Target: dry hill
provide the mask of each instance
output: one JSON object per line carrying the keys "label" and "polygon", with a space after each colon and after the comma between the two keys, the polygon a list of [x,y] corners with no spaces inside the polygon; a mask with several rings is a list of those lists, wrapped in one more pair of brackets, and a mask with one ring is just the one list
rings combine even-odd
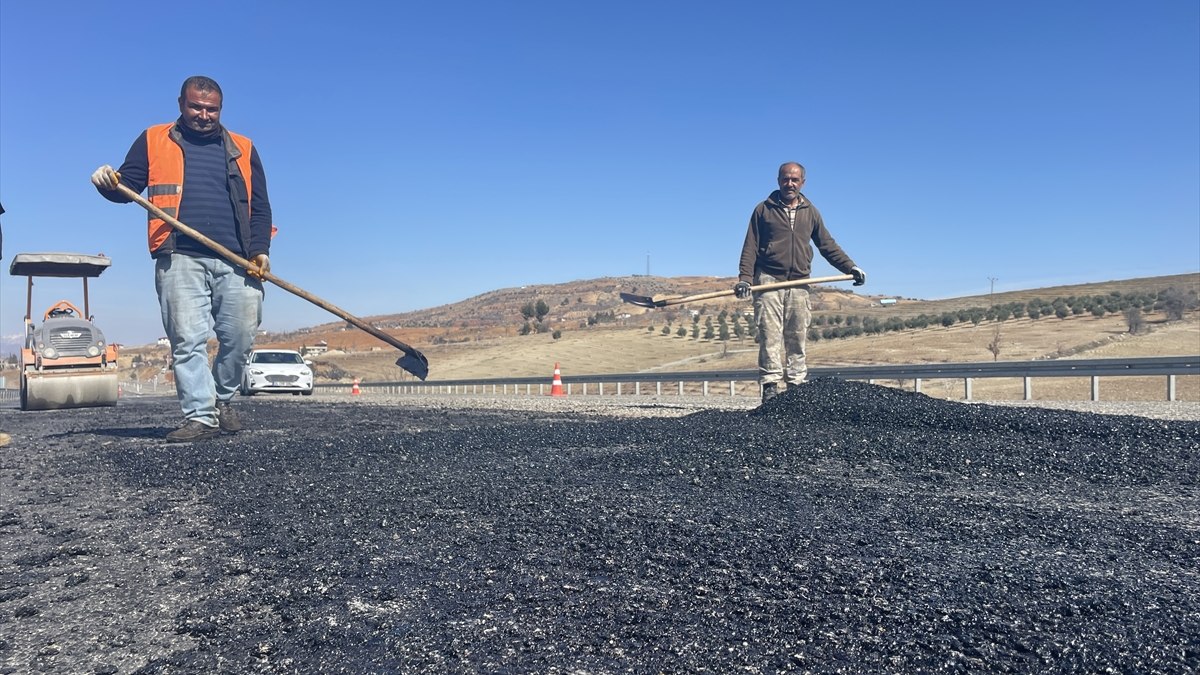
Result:
{"label": "dry hill", "polygon": [[[732,278],[691,278],[623,277],[494,291],[457,303],[419,312],[370,318],[424,351],[431,361],[431,379],[542,375],[559,361],[571,374],[754,367],[754,342],[747,334],[724,341],[703,338],[704,323],[722,313],[750,312],[750,304],[728,298],[695,305],[651,310],[620,303],[619,292],[692,294],[731,288]],[[1110,312],[1099,318],[1090,313],[1062,319],[1047,317],[959,323],[947,328],[937,323],[924,328],[817,341],[810,347],[814,364],[974,361],[994,358],[987,348],[997,325],[1001,327],[1000,359],[1012,360],[1083,355],[1113,341],[1135,337],[1134,343],[1175,334],[1173,346],[1146,347],[1151,352],[1200,353],[1200,337],[1188,337],[1200,323],[1200,315],[1189,313],[1185,321],[1168,324],[1164,313],[1148,310],[1142,335],[1131,337],[1123,314]],[[1172,288],[1183,289],[1193,300],[1200,291],[1200,273],[1020,291],[936,301],[903,300],[891,306],[879,305],[880,296],[862,296],[845,287],[818,287],[813,295],[817,319],[839,317],[910,317],[926,314],[934,317],[971,308],[1065,298],[1156,293]],[[270,344],[295,347],[326,340],[333,353],[319,358],[316,363],[369,379],[403,380],[403,373],[392,366],[394,351],[366,334],[338,323],[315,327],[302,334],[270,337]],[[520,335],[522,305],[539,300],[550,306],[545,325],[561,332],[557,340],[551,332]],[[700,339],[692,338],[692,311],[699,312]],[[677,335],[681,325],[688,335]]]}

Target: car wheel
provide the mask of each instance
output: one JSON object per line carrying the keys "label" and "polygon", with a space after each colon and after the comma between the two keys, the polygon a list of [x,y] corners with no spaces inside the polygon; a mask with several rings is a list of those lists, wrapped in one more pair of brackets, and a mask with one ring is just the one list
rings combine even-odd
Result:
{"label": "car wheel", "polygon": [[313,394],[313,390],[309,389],[310,390],[305,390],[301,392],[304,396],[310,396]]}

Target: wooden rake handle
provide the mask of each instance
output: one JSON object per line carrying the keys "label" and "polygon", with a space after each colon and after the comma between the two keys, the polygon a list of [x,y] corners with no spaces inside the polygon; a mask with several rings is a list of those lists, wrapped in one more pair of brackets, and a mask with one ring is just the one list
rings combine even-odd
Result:
{"label": "wooden rake handle", "polygon": [[[802,279],[762,284],[751,286],[750,291],[755,292],[760,292],[818,284],[853,280],[855,276],[848,274],[823,277],[813,277]],[[706,299],[736,294],[734,290],[729,290],[693,296],[688,300]]]}
{"label": "wooden rake handle", "polygon": [[[264,272],[261,278],[287,291],[324,309],[405,353],[406,357],[396,363],[424,381],[428,371],[428,363],[426,358],[421,352],[343,309],[308,292],[268,272]],[[256,274],[259,268],[253,263],[173,217],[127,186],[118,182],[116,190],[174,228],[208,247],[230,262]]]}
{"label": "wooden rake handle", "polygon": [[[770,291],[816,284],[853,280],[854,275],[836,275],[824,277],[816,277],[756,285],[751,287],[752,292]],[[731,289],[717,291],[689,296],[662,300],[662,305],[675,305],[735,295],[735,291]]]}

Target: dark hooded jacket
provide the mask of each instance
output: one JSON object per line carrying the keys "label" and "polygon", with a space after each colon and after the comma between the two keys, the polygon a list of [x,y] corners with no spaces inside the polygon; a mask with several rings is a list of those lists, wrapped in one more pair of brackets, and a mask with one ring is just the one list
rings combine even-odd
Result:
{"label": "dark hooded jacket", "polygon": [[758,272],[770,274],[777,281],[802,279],[810,276],[814,245],[826,260],[842,273],[849,274],[855,263],[840,247],[826,228],[818,210],[801,193],[794,224],[790,223],[777,189],[755,208],[751,216],[739,263],[739,280],[754,284]]}

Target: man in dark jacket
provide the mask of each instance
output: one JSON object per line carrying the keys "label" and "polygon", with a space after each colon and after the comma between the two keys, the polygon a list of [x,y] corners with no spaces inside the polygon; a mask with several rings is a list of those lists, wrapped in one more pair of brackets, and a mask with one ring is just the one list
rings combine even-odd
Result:
{"label": "man in dark jacket", "polygon": [[759,346],[759,370],[763,402],[777,396],[779,383],[784,380],[789,386],[803,383],[807,376],[805,345],[811,314],[808,291],[800,287],[753,293],[750,286],[810,277],[814,245],[826,260],[841,272],[854,275],[854,286],[865,284],[866,275],[840,247],[827,230],[819,212],[800,191],[805,181],[805,168],[796,162],[787,162],[778,169],[778,189],[756,207],[751,216],[739,263],[739,280],[734,288],[737,298],[748,299],[753,295]]}
{"label": "man in dark jacket", "polygon": [[[116,189],[118,181],[138,194],[146,189],[148,200],[205,236],[253,262],[254,267],[247,271],[229,262],[207,246],[177,231],[151,213],[147,241],[155,264],[155,280],[164,328],[171,345],[176,388],[185,420],[182,426],[166,435],[169,442],[194,441],[241,430],[243,425],[230,403],[238,389],[261,317],[264,275],[268,272],[272,217],[261,160],[250,139],[226,130],[220,121],[224,97],[218,84],[206,76],[193,76],[184,81],[178,101],[180,116],[175,122],[153,126],[141,134],[130,149],[117,175],[108,164],[98,168],[91,180],[103,197],[117,203],[132,201]],[[207,347],[210,332],[217,336],[218,350],[209,371]]]}

